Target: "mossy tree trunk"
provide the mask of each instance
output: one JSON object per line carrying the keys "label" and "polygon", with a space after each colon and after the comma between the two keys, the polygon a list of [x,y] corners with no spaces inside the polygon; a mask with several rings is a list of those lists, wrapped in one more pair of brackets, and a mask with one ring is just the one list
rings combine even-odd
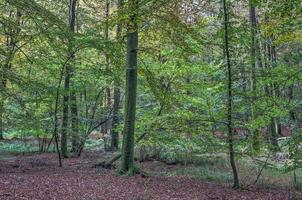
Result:
{"label": "mossy tree trunk", "polygon": [[120,173],[127,173],[132,174],[134,169],[134,138],[135,124],[136,102],[137,80],[137,63],[138,39],[137,20],[138,0],[131,0],[128,2],[130,17],[128,24],[127,31],[127,57],[126,80],[126,84],[125,91],[126,89],[125,102],[125,111],[124,128],[124,132],[122,148],[122,157],[120,169]]}

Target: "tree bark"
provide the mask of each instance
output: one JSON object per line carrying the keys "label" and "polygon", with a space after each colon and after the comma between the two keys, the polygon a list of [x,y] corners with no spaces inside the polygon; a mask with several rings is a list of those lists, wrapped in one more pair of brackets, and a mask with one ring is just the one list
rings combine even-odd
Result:
{"label": "tree bark", "polygon": [[120,169],[121,173],[125,173],[134,174],[134,137],[135,125],[136,103],[137,77],[137,57],[138,39],[137,20],[138,0],[129,0],[129,6],[130,19],[127,29],[127,61],[126,78],[126,82],[125,109],[124,132],[122,150],[122,158],[121,165]]}
{"label": "tree bark", "polygon": [[117,150],[119,147],[119,135],[117,129],[117,128],[119,124],[119,116],[120,98],[120,91],[119,87],[115,84],[114,89],[114,95],[113,112],[112,126],[111,137],[111,150]]}
{"label": "tree bark", "polygon": [[78,148],[79,144],[80,136],[79,137],[78,121],[78,117],[77,100],[76,93],[73,91],[70,96],[71,106],[71,120],[72,138],[72,152],[76,152]]}
{"label": "tree bark", "polygon": [[224,24],[224,44],[225,56],[227,68],[227,75],[228,79],[227,83],[228,87],[227,92],[227,117],[228,133],[229,153],[230,163],[232,168],[233,174],[233,188],[238,188],[239,186],[239,180],[236,166],[235,161],[235,153],[233,147],[233,132],[234,134],[233,123],[232,115],[233,109],[233,104],[232,100],[233,96],[232,91],[232,71],[230,58],[229,43],[229,25],[228,12],[226,0],[223,0],[223,4]]}
{"label": "tree bark", "polygon": [[[294,84],[291,84],[288,89],[288,96],[290,103],[294,98]],[[297,119],[296,116],[295,112],[292,108],[289,112],[289,118],[291,121],[292,122],[296,122]]]}
{"label": "tree bark", "polygon": [[[119,82],[117,78],[115,78],[114,81],[114,92],[113,97],[114,95],[113,108],[113,117],[112,121],[111,140],[111,150],[117,150],[119,147],[119,135],[117,129],[117,128],[119,124],[119,118],[120,100],[120,93]],[[122,26],[120,22],[119,22],[117,26],[116,35],[116,40],[119,41],[121,37]],[[117,5],[118,12],[119,12],[123,5],[123,0],[118,0]]]}
{"label": "tree bark", "polygon": [[67,64],[65,72],[64,87],[63,106],[63,114],[62,123],[61,142],[61,152],[63,157],[67,157],[67,140],[68,122],[68,115],[69,105],[68,107],[69,99],[69,91],[70,73],[70,66],[71,65]]}
{"label": "tree bark", "polygon": [[[256,9],[254,5],[253,0],[249,0],[249,10],[250,20],[251,48],[250,46],[251,52],[251,70],[252,74],[251,83],[252,97],[251,102],[251,119],[253,120],[255,117],[254,104],[256,100],[256,92],[257,88],[256,81],[256,51],[258,44],[256,37],[257,30],[256,13]],[[259,130],[253,129],[251,131],[253,146],[256,151],[259,150]],[[258,63],[259,65],[259,60]]]}
{"label": "tree bark", "polygon": [[[73,48],[73,37],[72,35],[70,39],[69,37],[68,56],[70,62],[67,64],[66,69],[64,83],[64,87],[63,108],[63,116],[62,123],[61,144],[61,152],[63,157],[68,157],[67,152],[68,151],[67,146],[67,140],[68,126],[69,118],[68,114],[69,110],[69,100],[71,100],[71,96],[72,96],[73,105],[72,106],[74,110],[76,105],[74,101],[76,100],[75,95],[74,93],[70,96],[70,81],[72,76],[73,70],[72,64],[74,60],[75,56],[75,54]],[[69,28],[71,33],[74,33],[75,29],[75,20],[76,12],[75,12],[77,0],[70,0],[69,3]],[[73,119],[76,116],[72,116]],[[76,127],[75,123],[73,126]],[[73,115],[76,113],[72,113]]]}
{"label": "tree bark", "polygon": [[[74,67],[71,66],[70,71],[71,86],[70,99],[70,106],[71,120],[72,140],[72,147],[71,152],[76,152],[78,148],[80,139],[78,125],[78,116],[77,99],[76,88],[72,79],[74,76]],[[70,1],[69,14],[69,28],[72,34],[73,32],[74,34],[76,27],[76,9],[78,8],[77,4],[77,0],[72,0]],[[71,40],[69,46],[69,54],[71,58],[71,65],[74,65],[75,56],[74,49],[74,39],[72,35]]]}
{"label": "tree bark", "polygon": [[[277,117],[272,117],[271,122],[271,143],[274,151],[279,151],[278,140],[279,135],[280,135],[281,128],[279,124],[278,119]],[[269,51],[268,55],[270,59],[272,69],[273,68],[277,65],[276,64],[277,60],[275,47],[273,43],[273,38],[274,37],[270,36],[269,41],[270,41],[269,46]],[[275,83],[271,84],[271,90],[272,90],[271,94],[273,98],[279,96],[279,90],[278,85],[277,87]],[[274,105],[275,107],[275,102]]]}

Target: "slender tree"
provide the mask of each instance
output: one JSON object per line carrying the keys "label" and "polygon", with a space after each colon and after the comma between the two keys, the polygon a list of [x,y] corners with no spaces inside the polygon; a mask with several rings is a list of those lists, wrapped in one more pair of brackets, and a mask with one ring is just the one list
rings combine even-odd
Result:
{"label": "slender tree", "polygon": [[[70,107],[71,119],[72,139],[72,152],[76,152],[77,148],[78,149],[80,137],[79,138],[78,119],[78,114],[77,99],[76,88],[74,82],[76,81],[72,81],[72,80],[74,76],[74,67],[71,67],[70,70],[71,85],[70,100]],[[72,6],[70,12],[70,17],[69,26],[71,33],[75,33],[76,23],[76,12],[78,1],[77,2],[76,0],[72,2]],[[74,62],[75,57],[74,50],[73,37],[71,37],[70,45],[69,49],[69,53],[71,60],[72,65]]]}
{"label": "slender tree", "polygon": [[[119,148],[119,135],[117,129],[119,122],[119,117],[120,99],[120,94],[119,81],[116,77],[114,80],[114,92],[113,97],[114,95],[113,108],[113,117],[112,122],[111,141],[111,150],[115,150]],[[118,22],[116,33],[116,39],[119,43],[121,36],[122,26],[120,22]],[[117,7],[119,14],[123,4],[123,0],[118,0],[117,3]]]}
{"label": "slender tree", "polygon": [[120,170],[123,173],[129,172],[130,174],[134,172],[134,137],[135,125],[136,103],[137,77],[137,68],[138,34],[137,16],[138,8],[138,0],[130,0],[128,3],[128,7],[130,15],[128,24],[127,29],[127,57],[126,80],[126,84],[125,91],[126,89],[125,102],[125,111],[124,130],[124,134],[122,148],[122,158]]}
{"label": "slender tree", "polygon": [[227,117],[228,135],[229,151],[230,163],[232,168],[233,174],[233,187],[238,189],[239,185],[239,180],[236,166],[235,161],[235,154],[233,146],[234,145],[234,141],[233,136],[234,132],[232,114],[233,110],[233,106],[232,81],[232,72],[230,56],[229,41],[229,23],[228,12],[228,8],[226,0],[223,0],[223,4],[224,24],[224,44],[225,60],[227,68]]}
{"label": "slender tree", "polygon": [[[68,157],[67,154],[67,140],[68,124],[69,118],[68,114],[69,110],[70,88],[70,82],[71,76],[73,72],[72,64],[71,64],[74,59],[75,55],[72,44],[73,42],[72,36],[67,39],[69,39],[68,43],[68,57],[70,62],[67,64],[65,73],[64,86],[63,108],[63,110],[62,129],[61,138],[61,152],[63,157]],[[77,0],[70,0],[69,3],[69,29],[71,33],[73,33],[75,29],[75,14],[76,4]],[[73,96],[73,101],[77,99]]]}
{"label": "slender tree", "polygon": [[[256,99],[256,92],[257,88],[256,81],[256,60],[257,56],[256,55],[256,51],[258,44],[256,36],[257,30],[256,13],[256,9],[253,0],[249,0],[249,10],[250,28],[251,42],[250,46],[251,56],[251,84],[252,96],[251,103],[252,101],[251,108],[251,119],[255,118],[254,104]],[[259,131],[252,128],[251,132],[253,139],[253,146],[255,150],[259,150]],[[259,65],[259,60],[258,63]]]}
{"label": "slender tree", "polygon": [[[110,5],[110,0],[106,0],[105,3],[105,26],[104,35],[107,52],[106,50],[105,55],[105,62],[107,70],[109,70],[110,66],[110,60],[108,52],[109,46],[109,23]],[[106,89],[106,103],[107,111],[110,112],[111,112],[112,108],[112,106],[111,89],[110,85],[110,83]],[[105,132],[110,135],[112,126],[112,121],[110,118],[105,125]]]}

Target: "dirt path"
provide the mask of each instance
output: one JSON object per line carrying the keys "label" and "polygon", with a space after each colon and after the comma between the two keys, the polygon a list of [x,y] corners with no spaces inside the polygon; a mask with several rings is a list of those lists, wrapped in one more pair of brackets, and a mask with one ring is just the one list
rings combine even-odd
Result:
{"label": "dirt path", "polygon": [[229,185],[197,181],[189,178],[179,177],[162,177],[158,176],[143,178],[141,176],[127,177],[116,176],[112,170],[99,169],[95,169],[91,167],[98,157],[98,155],[92,154],[85,155],[84,158],[78,159],[72,158],[65,160],[63,168],[58,168],[56,158],[54,154],[42,154],[40,155],[19,157],[15,160],[10,160],[0,161],[0,199],[11,200],[27,199],[32,200],[46,200],[50,199],[57,200],[149,200],[153,199],[170,200],[196,200],[194,199],[209,200],[215,199],[220,200],[243,200],[248,199],[255,200],[259,199],[268,200],[280,200],[293,199],[289,192],[282,190],[276,190],[254,189],[250,191],[246,190],[232,190]]}

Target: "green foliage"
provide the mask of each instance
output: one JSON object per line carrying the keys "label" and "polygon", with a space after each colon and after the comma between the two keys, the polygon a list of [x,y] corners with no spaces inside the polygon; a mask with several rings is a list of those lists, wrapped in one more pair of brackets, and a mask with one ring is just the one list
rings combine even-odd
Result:
{"label": "green foliage", "polygon": [[[105,89],[110,87],[112,96],[113,86],[121,90],[121,105],[123,105],[125,91],[124,86],[126,31],[132,12],[129,12],[127,0],[118,12],[113,1],[109,18],[105,19],[102,2],[93,0],[79,1],[77,8],[77,31],[72,33],[68,28],[68,6],[66,1],[55,0],[51,1],[26,0],[18,1],[5,0],[0,2],[0,65],[1,69],[0,111],[5,138],[52,137],[54,126],[54,112],[57,90],[59,90],[57,115],[60,133],[62,121],[62,96],[68,94],[59,83],[68,63],[72,64],[74,70],[69,91],[75,92],[77,97],[79,132],[84,139],[91,129],[110,115],[106,100],[108,96]],[[136,138],[147,132],[146,138],[138,145],[137,149],[145,148],[148,153],[160,159],[172,162],[189,164],[199,162],[198,155],[226,153],[228,142],[226,137],[227,119],[226,99],[227,95],[226,70],[224,62],[222,15],[219,2],[206,0],[197,5],[194,1],[166,0],[140,1],[136,23],[139,25],[138,88],[136,127],[135,134]],[[271,147],[272,136],[270,127],[274,118],[280,126],[293,128],[293,136],[279,143],[281,152],[290,156],[280,167],[289,173],[299,170],[301,164],[301,132],[299,126],[301,119],[301,53],[302,47],[301,2],[296,0],[272,1],[253,0],[257,14],[257,24],[255,34],[257,44],[255,76],[256,88],[252,88],[251,29],[248,14],[248,1],[228,1],[230,20],[230,41],[231,64],[233,72],[233,122],[235,130],[245,130],[245,134],[235,133],[234,147],[236,156],[240,161],[245,155],[260,156],[267,153]],[[211,166],[207,166],[197,172],[189,170],[185,173],[195,173],[203,179],[230,180],[227,172],[211,171]],[[1,143],[1,152],[18,152],[35,150],[36,147],[27,146],[21,142],[11,144]],[[101,148],[104,144],[102,140],[87,139],[85,149],[93,150]],[[71,63],[69,55],[71,40],[75,58]],[[121,25],[122,29],[120,37],[116,38],[116,25]],[[109,36],[108,42],[104,35],[108,20]],[[121,107],[119,115],[122,122],[124,114]],[[258,140],[259,149],[254,148],[254,140]],[[122,133],[122,123],[117,130]],[[293,112],[295,120],[288,116]],[[106,58],[109,58],[109,68]],[[72,135],[70,128],[68,135]]]}

